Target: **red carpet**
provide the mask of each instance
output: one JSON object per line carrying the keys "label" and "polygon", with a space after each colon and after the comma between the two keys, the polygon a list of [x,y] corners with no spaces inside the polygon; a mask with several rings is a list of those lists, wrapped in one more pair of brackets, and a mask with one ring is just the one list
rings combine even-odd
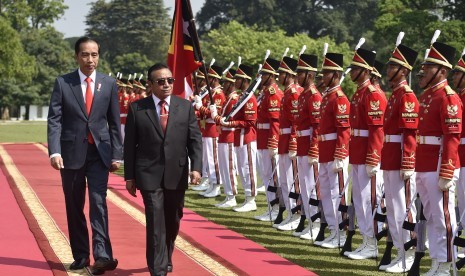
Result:
{"label": "red carpet", "polygon": [[[185,208],[185,214],[181,224],[181,231],[180,236],[221,264],[239,275],[317,275],[292,263],[243,236],[220,225],[215,224]],[[31,144],[17,144],[13,145],[4,145],[4,147],[21,173],[27,180],[62,231],[67,235],[67,228],[64,202],[59,173],[50,167],[48,157],[42,150]],[[115,272],[107,275],[128,275],[147,274],[145,258],[145,227],[124,211],[120,207],[108,201],[110,232],[115,257],[119,259],[120,264]],[[181,251],[175,251],[174,258],[174,271],[171,275],[212,275],[209,271]],[[109,188],[139,210],[143,210],[143,203],[140,195],[136,198],[131,197],[126,191],[123,179],[115,175],[110,175]]]}

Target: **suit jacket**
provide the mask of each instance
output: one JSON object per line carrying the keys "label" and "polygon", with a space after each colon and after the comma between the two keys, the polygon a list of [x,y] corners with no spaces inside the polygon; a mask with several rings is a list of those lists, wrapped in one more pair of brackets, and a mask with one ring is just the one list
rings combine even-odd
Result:
{"label": "suit jacket", "polygon": [[122,160],[122,142],[120,130],[120,121],[119,106],[116,83],[115,79],[104,74],[96,73],[94,96],[90,116],[87,113],[85,105],[78,71],[61,76],[56,79],[51,98],[49,107],[48,120],[48,144],[49,154],[60,153],[63,159],[65,169],[79,169],[84,165],[86,158],[88,144],[87,137],[88,130],[92,134],[101,159],[106,166],[110,167],[112,160]]}
{"label": "suit jacket", "polygon": [[166,134],[163,133],[153,98],[149,96],[131,104],[129,110],[125,128],[124,155],[125,180],[135,180],[137,188],[141,190],[154,190],[160,188],[171,190],[188,189],[188,156],[191,164],[191,170],[200,172],[202,165],[202,138],[192,104],[188,101],[175,96],[171,97],[169,109],[169,118],[167,124]]}

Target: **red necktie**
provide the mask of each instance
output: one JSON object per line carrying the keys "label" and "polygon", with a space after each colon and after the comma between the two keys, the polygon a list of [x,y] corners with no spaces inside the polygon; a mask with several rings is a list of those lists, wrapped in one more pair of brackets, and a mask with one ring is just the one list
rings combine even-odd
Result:
{"label": "red necktie", "polygon": [[165,106],[166,106],[166,102],[163,100],[159,102],[160,108],[160,123],[162,127],[163,132],[166,133],[166,130],[168,118],[168,113]]}
{"label": "red necktie", "polygon": [[[92,81],[93,80],[89,77],[88,77],[84,80],[87,82],[86,95],[85,97],[86,101],[86,109],[88,116],[90,116],[91,106],[92,108],[93,96],[91,87]],[[88,136],[88,141],[90,144],[94,144],[94,140],[90,131],[89,129]]]}

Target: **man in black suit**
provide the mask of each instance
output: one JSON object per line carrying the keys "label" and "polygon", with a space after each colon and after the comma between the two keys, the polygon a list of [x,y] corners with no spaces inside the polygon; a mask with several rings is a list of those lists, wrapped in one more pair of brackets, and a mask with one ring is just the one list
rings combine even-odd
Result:
{"label": "man in black suit", "polygon": [[191,165],[191,182],[196,183],[200,181],[200,171],[202,167],[202,144],[201,135],[194,112],[192,104],[188,101],[175,96],[171,96],[174,82],[171,72],[167,66],[162,64],[156,64],[148,70],[148,82],[152,95],[131,104],[129,110],[125,129],[124,156],[126,188],[131,195],[136,196],[136,188],[141,191],[145,207],[147,231],[147,246],[146,250],[147,262],[151,275],[165,275],[173,270],[172,257],[174,246],[174,242],[178,234],[181,219],[183,215],[184,197],[188,184],[188,157]]}
{"label": "man in black suit", "polygon": [[60,171],[65,198],[70,242],[74,260],[70,267],[71,270],[81,269],[89,265],[89,235],[85,216],[83,210],[85,202],[86,186],[86,178],[89,192],[90,220],[92,231],[92,251],[95,263],[92,269],[94,274],[102,274],[107,270],[114,270],[117,265],[117,260],[113,258],[113,254],[108,232],[108,214],[106,202],[106,195],[109,172],[119,169],[119,162],[122,158],[122,143],[121,139],[119,107],[116,82],[113,78],[99,73],[95,70],[99,60],[99,44],[94,40],[88,37],[82,37],[75,43],[75,58],[79,65],[79,69],[56,79],[49,106],[48,123],[48,139],[49,153],[52,167]]}

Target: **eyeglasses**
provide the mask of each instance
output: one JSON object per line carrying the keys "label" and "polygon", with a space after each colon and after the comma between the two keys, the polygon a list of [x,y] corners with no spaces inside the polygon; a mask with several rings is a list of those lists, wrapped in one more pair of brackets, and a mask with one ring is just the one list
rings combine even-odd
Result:
{"label": "eyeglasses", "polygon": [[155,82],[160,86],[161,86],[165,85],[166,81],[169,85],[172,85],[174,83],[175,79],[170,77],[171,78],[164,78],[158,79],[153,82]]}

